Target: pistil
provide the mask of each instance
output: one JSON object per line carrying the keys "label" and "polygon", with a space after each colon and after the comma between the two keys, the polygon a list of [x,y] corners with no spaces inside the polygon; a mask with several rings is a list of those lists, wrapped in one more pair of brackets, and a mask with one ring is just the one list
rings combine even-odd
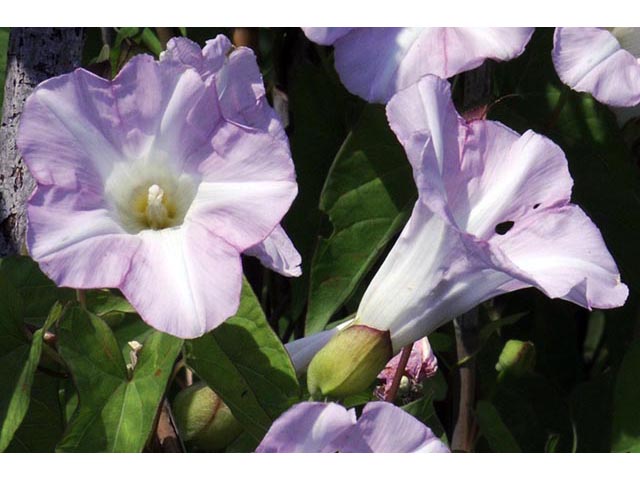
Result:
{"label": "pistil", "polygon": [[158,184],[153,184],[148,188],[147,204],[145,212],[148,225],[153,229],[161,229],[166,227],[169,225],[170,221],[169,213],[165,204],[164,191]]}

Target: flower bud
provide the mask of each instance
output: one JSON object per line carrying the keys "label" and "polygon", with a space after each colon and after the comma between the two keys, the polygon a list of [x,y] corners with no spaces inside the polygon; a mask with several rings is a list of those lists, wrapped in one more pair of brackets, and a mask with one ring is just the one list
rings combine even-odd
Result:
{"label": "flower bud", "polygon": [[309,391],[313,397],[318,398],[330,397],[335,398],[342,398],[365,391],[373,382],[392,356],[392,346],[389,331],[383,331],[362,325],[352,325],[334,336],[314,357],[309,365],[307,379]]}
{"label": "flower bud", "polygon": [[511,339],[507,341],[499,357],[496,369],[501,375],[508,374],[516,376],[521,376],[533,370],[536,356],[534,344],[530,342],[525,342]]}
{"label": "flower bud", "polygon": [[217,451],[222,450],[229,445],[242,433],[243,429],[224,402],[203,382],[198,382],[178,393],[173,403],[173,413],[180,434],[184,440],[190,442],[200,450],[211,451]]}

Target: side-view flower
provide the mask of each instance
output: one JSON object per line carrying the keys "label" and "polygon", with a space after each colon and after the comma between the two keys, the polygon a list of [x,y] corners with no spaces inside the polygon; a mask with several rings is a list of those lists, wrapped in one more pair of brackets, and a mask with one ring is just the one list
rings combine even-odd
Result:
{"label": "side-view flower", "polygon": [[[407,152],[419,193],[412,215],[399,238],[363,295],[353,326],[337,334],[312,361],[309,367],[309,389],[322,396],[330,395],[337,384],[344,393],[344,382],[338,379],[325,380],[337,363],[354,365],[351,370],[370,373],[383,367],[383,363],[374,368],[356,368],[358,360],[349,354],[356,350],[345,337],[351,335],[350,329],[362,325],[390,334],[393,353],[428,334],[443,324],[486,300],[503,293],[534,286],[552,298],[562,298],[588,308],[613,308],[624,304],[628,292],[597,228],[579,207],[570,203],[572,183],[565,156],[559,147],[548,139],[531,131],[519,135],[498,122],[480,120],[468,123],[456,112],[452,102],[449,83],[434,76],[426,76],[416,84],[398,93],[386,106],[390,126]],[[369,340],[372,349],[385,349]],[[332,345],[341,346],[331,354]]]}
{"label": "side-view flower", "polygon": [[207,75],[167,56],[159,62],[144,54],[131,59],[111,82],[82,69],[42,82],[26,101],[17,144],[38,186],[29,201],[27,249],[45,273],[59,285],[74,288],[119,288],[148,324],[164,332],[183,338],[195,338],[212,329],[237,311],[242,281],[240,254],[248,250],[272,268],[290,275],[299,274],[299,256],[278,224],[298,192],[288,143],[274,112],[268,107],[254,56],[246,49],[230,52],[229,40],[219,37],[206,50]]}
{"label": "side-view flower", "polygon": [[591,93],[598,101],[612,106],[629,107],[640,104],[640,28],[625,27],[605,28],[569,28],[560,27],[555,30],[552,56],[555,68],[561,80],[576,91]]}
{"label": "side-view flower", "polygon": [[365,406],[361,416],[357,420],[355,409],[348,410],[336,403],[304,402],[293,406],[279,417],[273,424],[256,451],[262,453],[282,453],[286,452],[313,453],[329,453],[333,452],[348,453],[448,453],[449,449],[434,435],[432,431],[418,420],[398,407],[386,402],[370,402]]}
{"label": "side-view flower", "polygon": [[321,28],[302,28],[309,39],[321,45],[333,45],[335,49],[335,65],[342,81],[348,90],[371,102],[386,103],[394,93],[414,83],[425,74],[432,74],[444,78],[478,67],[487,59],[502,61],[510,60],[522,54],[535,28]]}

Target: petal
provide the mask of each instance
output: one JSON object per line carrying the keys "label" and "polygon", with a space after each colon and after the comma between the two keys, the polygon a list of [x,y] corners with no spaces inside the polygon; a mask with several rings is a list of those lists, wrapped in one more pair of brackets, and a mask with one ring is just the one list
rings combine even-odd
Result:
{"label": "petal", "polygon": [[161,230],[144,230],[138,234],[142,244],[131,261],[131,267],[120,288],[125,296],[145,321],[156,329],[181,338],[195,338],[216,327],[236,312],[239,304],[242,281],[241,258],[236,250],[195,223],[186,222],[180,227]]}
{"label": "petal", "polygon": [[478,242],[429,210],[422,202],[418,201],[406,226],[364,294],[356,314],[356,324],[363,324],[377,329],[390,331],[394,352],[430,333],[444,323],[465,312],[485,300],[514,289],[512,274],[496,269],[497,261],[486,243]]}
{"label": "petal", "polygon": [[41,185],[56,185],[71,189],[88,188],[99,192],[103,177],[108,175],[114,163],[122,158],[121,146],[122,134],[113,96],[109,82],[82,69],[70,73],[50,79],[40,84],[26,101],[20,124],[17,141],[18,147],[35,180]]}
{"label": "petal", "polygon": [[231,124],[224,124],[214,138],[214,154],[198,166],[202,181],[187,217],[201,223],[214,234],[223,238],[241,251],[253,246],[267,237],[281,220],[291,204],[297,192],[292,160],[286,143],[265,133],[249,131]]}
{"label": "petal", "polygon": [[72,192],[55,187],[40,185],[30,199],[27,208],[29,224],[27,235],[27,245],[31,256],[38,262],[41,269],[59,286],[87,289],[92,288],[109,288],[118,287],[128,270],[132,259],[140,243],[138,238],[127,234],[114,220],[107,209],[101,206],[101,199],[95,195],[88,192]]}
{"label": "petal", "polygon": [[513,264],[530,277],[530,282],[552,298],[562,298],[588,308],[613,308],[623,305],[628,295],[628,288],[621,282],[618,270],[597,228],[580,208],[574,205],[543,210],[538,214],[516,224],[504,236],[497,236],[491,243],[500,248]]}
{"label": "petal", "polygon": [[356,422],[354,410],[348,411],[340,405],[334,403],[304,402],[295,405],[285,412],[275,421],[256,450],[261,453],[317,453],[329,453],[341,450],[343,436]]}
{"label": "petal", "polygon": [[287,140],[284,129],[276,112],[268,103],[262,77],[259,68],[256,57],[252,50],[244,47],[240,47],[233,50],[229,55],[224,65],[216,75],[216,84],[219,94],[220,105],[224,116],[229,121],[270,133],[272,136]]}
{"label": "petal", "polygon": [[308,39],[321,45],[332,45],[338,39],[355,29],[352,27],[301,27]]}
{"label": "petal", "polygon": [[[166,50],[160,53],[160,62],[177,62],[183,64],[184,66],[194,68],[201,76],[206,70],[202,50],[199,44],[185,37],[173,37],[167,43]],[[222,55],[227,52],[225,51]]]}
{"label": "petal", "polygon": [[289,277],[297,277],[301,275],[302,271],[300,265],[302,260],[300,255],[282,227],[279,224],[263,241],[244,251],[244,254],[250,255],[258,258],[262,265],[283,275]]}
{"label": "petal", "polygon": [[[205,93],[205,85],[196,73],[181,66],[157,63],[149,56],[139,55],[128,62],[112,82],[100,78],[82,69],[43,82],[30,97],[25,106],[17,144],[38,184],[53,184],[70,189],[86,188],[99,189],[116,164],[147,156],[164,156],[179,165],[195,150],[199,149],[211,134],[219,119]],[[207,115],[193,113],[198,109],[207,111]]]}
{"label": "petal", "polygon": [[458,114],[451,99],[451,90],[448,82],[437,77],[429,75],[420,79],[417,83],[397,93],[389,102],[386,110],[390,126],[404,147],[411,165],[420,196],[430,204],[431,208],[445,215],[448,208],[449,196],[456,192],[464,191],[467,178],[461,171],[462,146],[468,130],[466,123]]}
{"label": "petal", "polygon": [[[357,430],[372,452],[381,453],[449,453],[449,450],[430,429],[414,417],[401,409],[387,402],[370,402],[365,406],[362,414],[357,423]],[[358,443],[345,442],[341,451],[357,453],[362,451]]]}
{"label": "petal", "polygon": [[205,80],[214,77],[221,111],[224,118],[237,124],[269,132],[274,136],[286,138],[284,129],[275,112],[268,103],[262,77],[255,55],[252,50],[244,47],[234,48],[230,41],[223,35],[218,35],[215,39],[207,41],[205,47],[201,50],[197,43],[182,37],[171,39],[167,44],[167,50],[160,55],[163,62],[176,62],[195,69]]}
{"label": "petal", "polygon": [[312,359],[319,350],[326,345],[333,336],[354,322],[349,320],[332,329],[316,333],[306,337],[301,338],[285,344],[286,349],[291,358],[296,374],[300,375],[305,372]]}
{"label": "petal", "polygon": [[566,158],[562,150],[548,138],[529,131],[520,136],[500,123],[494,122],[472,122],[466,141],[463,168],[470,178],[466,192],[451,200],[451,207],[460,227],[479,238],[486,239],[496,235],[496,226],[503,222],[517,222],[548,207],[564,205],[569,202],[573,182],[569,172]]}
{"label": "petal", "polygon": [[[199,115],[197,121],[191,117],[191,111],[198,107],[202,109],[202,103],[212,104],[205,92],[205,84],[197,73],[178,63],[158,62],[148,55],[138,55],[129,61],[112,81],[111,89],[117,101],[117,112],[121,123],[124,136],[124,152],[130,158],[140,158],[150,153],[155,145],[155,151],[165,149],[169,157],[175,157],[180,164],[189,153],[198,146],[194,141],[207,136],[202,132],[211,132],[220,119],[213,108],[208,115]],[[184,152],[183,147],[188,142],[175,142],[185,137],[194,139],[188,150]]]}
{"label": "petal", "polygon": [[533,28],[357,28],[335,41],[336,68],[347,89],[371,102],[387,102],[394,93],[414,83],[424,75],[431,74],[446,78],[481,65],[485,59],[508,60],[522,53],[533,32]]}
{"label": "petal", "polygon": [[615,37],[607,30],[596,28],[557,28],[554,35],[553,60],[556,70],[562,81],[575,90],[590,93],[600,102],[615,106],[634,106],[640,103],[640,64],[635,56],[623,48]]}
{"label": "petal", "polygon": [[387,106],[387,114],[391,126],[403,145],[412,164],[420,196],[432,210],[450,219],[461,230],[485,240],[495,235],[496,224],[517,220],[534,213],[534,209],[567,204],[570,198],[572,183],[565,156],[561,149],[547,138],[530,131],[521,136],[498,122],[476,121],[468,124],[456,112],[451,99],[448,83],[435,77],[424,77],[416,84],[396,94]]}

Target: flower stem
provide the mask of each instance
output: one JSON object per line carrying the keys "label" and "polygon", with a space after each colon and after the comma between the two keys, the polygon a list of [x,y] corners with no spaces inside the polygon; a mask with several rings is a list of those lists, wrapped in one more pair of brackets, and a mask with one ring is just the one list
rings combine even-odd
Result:
{"label": "flower stem", "polygon": [[454,320],[457,353],[459,362],[464,359],[459,368],[459,386],[458,411],[457,418],[452,437],[451,446],[451,451],[459,451],[468,452],[472,450],[476,433],[476,421],[474,416],[475,404],[476,376],[476,364],[474,355],[477,351],[479,341],[478,322],[478,310],[476,308]]}
{"label": "flower stem", "polygon": [[402,349],[401,356],[391,385],[385,397],[386,402],[393,403],[396,397],[402,376],[404,375],[405,369],[409,359],[413,344],[410,344]]}
{"label": "flower stem", "polygon": [[76,290],[76,298],[80,305],[84,308],[86,308],[86,294],[85,290],[77,289]]}

